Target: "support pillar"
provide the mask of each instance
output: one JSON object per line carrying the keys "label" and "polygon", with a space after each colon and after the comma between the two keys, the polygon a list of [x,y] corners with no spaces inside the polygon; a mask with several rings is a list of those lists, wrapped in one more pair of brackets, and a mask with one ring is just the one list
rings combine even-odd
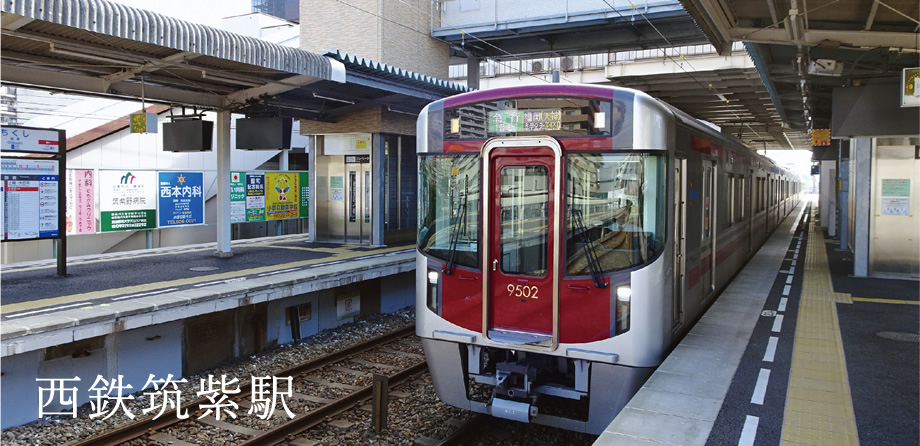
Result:
{"label": "support pillar", "polygon": [[472,89],[480,89],[480,58],[471,56],[467,58],[467,69],[468,73],[467,78],[467,86]]}
{"label": "support pillar", "polygon": [[855,227],[853,245],[853,277],[866,277],[868,273],[868,255],[870,232],[869,224],[870,220],[871,172],[871,162],[873,146],[873,138],[864,137],[852,139],[850,157],[855,160],[853,168],[854,183],[849,185],[851,194],[855,194],[855,204],[854,221]]}
{"label": "support pillar", "polygon": [[372,200],[371,207],[372,211],[371,216],[371,236],[370,240],[371,246],[384,246],[384,219],[385,169],[385,134],[374,133],[373,140],[371,158],[372,177],[371,200]]}
{"label": "support pillar", "polygon": [[217,186],[217,249],[213,256],[220,257],[232,257],[231,244],[230,193],[231,163],[230,129],[231,119],[231,111],[224,110],[217,112]]}

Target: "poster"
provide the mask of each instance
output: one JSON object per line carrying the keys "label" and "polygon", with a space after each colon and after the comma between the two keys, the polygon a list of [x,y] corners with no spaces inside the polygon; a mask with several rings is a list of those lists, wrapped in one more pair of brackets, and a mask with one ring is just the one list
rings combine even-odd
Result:
{"label": "poster", "polygon": [[91,169],[74,169],[68,171],[66,177],[67,182],[66,199],[66,233],[73,234],[95,233],[96,229],[95,224],[95,171]]}
{"label": "poster", "polygon": [[60,171],[58,161],[25,158],[17,159],[3,159],[0,168],[0,189],[2,189],[2,228],[3,240],[21,240],[59,236],[58,220]]}
{"label": "poster", "polygon": [[329,179],[330,183],[329,192],[330,197],[329,198],[330,201],[344,201],[344,176],[330,176]]}
{"label": "poster", "polygon": [[880,205],[881,207],[881,215],[896,216],[910,216],[910,197],[886,197],[882,196]]}
{"label": "poster", "polygon": [[141,230],[152,229],[156,227],[157,184],[157,176],[155,171],[101,170],[99,176],[101,231],[106,232],[129,230]]}
{"label": "poster", "polygon": [[265,181],[264,174],[260,173],[248,173],[245,175],[246,181],[246,221],[265,221]]}
{"label": "poster", "polygon": [[230,186],[230,217],[231,223],[244,223],[247,221],[246,214],[246,193],[245,174],[241,172],[232,172]]}
{"label": "poster", "polygon": [[267,172],[265,175],[266,186],[265,201],[265,210],[266,220],[274,220],[295,218],[299,217],[300,200],[299,199],[300,192],[299,187],[299,176],[297,172]]}
{"label": "poster", "polygon": [[158,227],[169,227],[204,224],[203,172],[158,172]]}

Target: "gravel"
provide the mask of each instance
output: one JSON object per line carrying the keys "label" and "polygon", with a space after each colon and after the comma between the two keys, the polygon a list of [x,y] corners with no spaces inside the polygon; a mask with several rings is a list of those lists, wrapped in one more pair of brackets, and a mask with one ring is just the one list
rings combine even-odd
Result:
{"label": "gravel", "polygon": [[[445,405],[436,397],[430,375],[426,373],[393,389],[389,398],[387,430],[378,435],[372,428],[372,414],[366,406],[356,407],[298,436],[313,441],[318,445],[416,445],[421,438],[442,439],[471,416],[471,412]],[[190,401],[199,389],[199,379],[209,375],[235,377],[262,376],[414,324],[414,309],[406,308],[390,314],[364,316],[352,323],[237,361],[192,377],[179,386],[184,402]],[[106,420],[90,420],[91,407],[87,404],[79,408],[77,418],[53,417],[3,431],[0,440],[3,445],[61,445],[76,441],[113,428],[129,420],[122,412]],[[506,420],[492,419],[477,444],[488,445],[589,445],[597,437],[541,426],[518,423]],[[406,366],[413,364],[420,358],[394,352],[424,354],[417,338],[390,343],[387,347],[391,352],[371,351],[358,356],[366,362],[341,361],[335,366],[368,373],[392,373],[392,371],[369,363]],[[180,440],[203,445],[232,445],[247,439],[244,435],[226,431],[198,422],[177,424],[167,430],[168,434]],[[248,409],[240,405],[236,420],[223,418],[224,422],[260,430],[287,420],[281,408],[276,409],[275,417],[265,421],[247,413]],[[295,378],[295,390],[303,394],[333,399],[344,396],[348,391],[311,384]],[[323,370],[310,375],[325,380],[357,385],[368,385],[372,379],[334,370]],[[288,398],[288,406],[296,416],[318,407],[318,403]],[[139,391],[133,400],[126,403],[127,408],[137,416],[150,404]],[[159,444],[152,439],[142,438],[129,443],[134,446]],[[347,427],[335,427],[343,421],[353,424]],[[174,411],[162,416],[176,416]]]}

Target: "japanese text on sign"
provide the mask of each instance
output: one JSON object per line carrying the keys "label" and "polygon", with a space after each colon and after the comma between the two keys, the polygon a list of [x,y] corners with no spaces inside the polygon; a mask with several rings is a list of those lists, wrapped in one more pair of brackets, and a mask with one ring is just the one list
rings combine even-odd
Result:
{"label": "japanese text on sign", "polygon": [[524,111],[512,110],[505,110],[488,113],[488,124],[490,133],[516,133],[527,132],[556,131],[561,130],[562,114],[561,109],[537,109]]}

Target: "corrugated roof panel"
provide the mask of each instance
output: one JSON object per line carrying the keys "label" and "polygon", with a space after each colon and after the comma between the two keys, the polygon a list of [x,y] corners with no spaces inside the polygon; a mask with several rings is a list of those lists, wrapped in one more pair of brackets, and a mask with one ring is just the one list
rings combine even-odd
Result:
{"label": "corrugated roof panel", "polygon": [[354,69],[374,74],[383,78],[396,80],[429,88],[434,88],[448,94],[453,94],[471,91],[473,90],[463,85],[410,71],[372,60],[348,54],[348,53],[336,50],[327,52],[324,55],[335,59],[345,64],[346,68],[350,69]]}
{"label": "corrugated roof panel", "polygon": [[325,57],[302,50],[273,44],[260,39],[244,36],[202,25],[183,21],[170,17],[104,0],[4,0],[1,11],[39,20],[111,36],[234,61],[327,80],[344,81],[335,75],[332,64],[337,63]]}

